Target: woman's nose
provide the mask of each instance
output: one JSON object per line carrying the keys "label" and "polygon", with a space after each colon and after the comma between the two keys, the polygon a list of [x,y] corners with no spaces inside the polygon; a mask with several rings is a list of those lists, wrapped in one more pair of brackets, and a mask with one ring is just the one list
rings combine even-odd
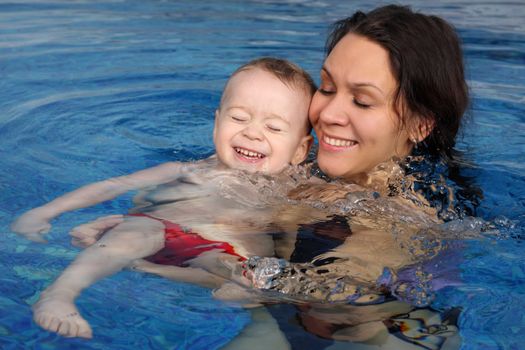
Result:
{"label": "woman's nose", "polygon": [[339,125],[343,126],[348,124],[350,120],[348,112],[348,105],[343,100],[342,96],[335,95],[328,101],[325,104],[321,109],[319,113],[319,120],[326,124]]}

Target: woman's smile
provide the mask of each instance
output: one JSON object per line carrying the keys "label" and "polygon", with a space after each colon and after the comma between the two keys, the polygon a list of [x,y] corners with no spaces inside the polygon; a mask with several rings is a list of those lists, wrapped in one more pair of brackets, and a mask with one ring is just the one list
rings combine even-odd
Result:
{"label": "woman's smile", "polygon": [[350,150],[351,149],[358,145],[358,142],[354,140],[345,139],[327,136],[328,135],[323,135],[319,141],[320,147],[328,151],[338,152]]}

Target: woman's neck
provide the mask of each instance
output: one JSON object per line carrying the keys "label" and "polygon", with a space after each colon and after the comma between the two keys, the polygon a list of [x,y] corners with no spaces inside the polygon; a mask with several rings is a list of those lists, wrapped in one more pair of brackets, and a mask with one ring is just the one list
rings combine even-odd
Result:
{"label": "woman's neck", "polygon": [[355,183],[359,185],[378,192],[382,195],[386,195],[390,193],[391,189],[391,184],[396,182],[404,176],[404,172],[399,164],[399,160],[389,160],[378,165],[368,172],[366,173],[360,173],[344,179],[346,181]]}

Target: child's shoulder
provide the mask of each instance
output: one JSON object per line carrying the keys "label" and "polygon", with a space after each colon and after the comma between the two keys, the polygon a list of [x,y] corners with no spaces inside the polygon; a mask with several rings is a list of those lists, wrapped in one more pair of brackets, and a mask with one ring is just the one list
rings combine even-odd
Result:
{"label": "child's shoulder", "polygon": [[[168,183],[177,183],[184,179],[183,182],[188,181],[196,183],[211,182],[215,180],[231,177],[234,178],[236,174],[236,171],[225,167],[220,163],[215,155],[206,158],[193,161],[181,162],[168,162],[161,165],[169,172],[171,173],[172,178]],[[191,181],[187,179],[192,179]]]}
{"label": "child's shoulder", "polygon": [[217,170],[220,168],[219,163],[216,156],[214,155],[204,159],[185,161],[171,161],[160,164],[161,167],[170,168],[175,172],[187,172],[204,171],[202,172]]}

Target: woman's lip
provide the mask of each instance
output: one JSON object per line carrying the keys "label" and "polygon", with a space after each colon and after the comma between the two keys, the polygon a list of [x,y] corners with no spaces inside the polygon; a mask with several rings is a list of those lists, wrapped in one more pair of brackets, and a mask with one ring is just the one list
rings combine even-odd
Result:
{"label": "woman's lip", "polygon": [[319,139],[320,148],[330,151],[337,152],[348,150],[356,146],[358,143],[357,141],[332,137],[326,135],[322,135]]}

